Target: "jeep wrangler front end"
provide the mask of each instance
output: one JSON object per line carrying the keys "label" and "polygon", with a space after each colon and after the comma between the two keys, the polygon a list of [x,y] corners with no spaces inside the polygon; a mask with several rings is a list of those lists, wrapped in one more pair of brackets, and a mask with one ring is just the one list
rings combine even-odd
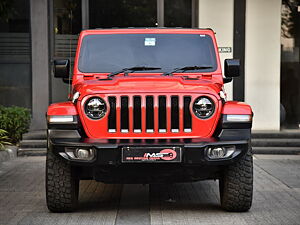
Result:
{"label": "jeep wrangler front end", "polygon": [[[72,91],[69,102],[51,104],[47,111],[48,131],[48,145],[46,169],[46,192],[48,209],[55,212],[71,211],[76,208],[80,179],[92,179],[106,183],[158,183],[188,182],[209,179],[219,179],[220,197],[223,208],[229,211],[247,211],[251,208],[253,187],[253,170],[250,138],[253,114],[250,106],[244,103],[226,100],[223,84],[239,74],[239,61],[232,59],[225,60],[223,78],[216,42],[213,31],[209,29],[157,29],[102,29],[81,31],[72,77]],[[54,67],[55,76],[69,80],[69,60],[56,60]]]}

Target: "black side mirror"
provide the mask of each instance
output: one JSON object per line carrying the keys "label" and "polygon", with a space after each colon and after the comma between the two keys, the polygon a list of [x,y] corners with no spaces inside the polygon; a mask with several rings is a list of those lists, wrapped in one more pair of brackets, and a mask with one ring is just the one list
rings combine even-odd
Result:
{"label": "black side mirror", "polygon": [[70,70],[70,63],[69,59],[63,59],[61,60],[54,60],[54,77],[59,78],[67,79],[69,78]]}
{"label": "black side mirror", "polygon": [[234,79],[232,77],[223,77],[223,83],[226,84],[224,83],[229,83]]}
{"label": "black side mirror", "polygon": [[224,64],[224,73],[226,78],[237,77],[240,75],[240,60],[238,59],[225,59]]}

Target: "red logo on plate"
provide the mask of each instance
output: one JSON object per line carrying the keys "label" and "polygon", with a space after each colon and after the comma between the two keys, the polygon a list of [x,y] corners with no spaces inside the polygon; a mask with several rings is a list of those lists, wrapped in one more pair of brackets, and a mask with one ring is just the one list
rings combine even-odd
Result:
{"label": "red logo on plate", "polygon": [[163,160],[171,160],[175,159],[177,155],[176,151],[175,151],[171,149],[164,149],[159,152],[161,153],[164,155],[160,158]]}

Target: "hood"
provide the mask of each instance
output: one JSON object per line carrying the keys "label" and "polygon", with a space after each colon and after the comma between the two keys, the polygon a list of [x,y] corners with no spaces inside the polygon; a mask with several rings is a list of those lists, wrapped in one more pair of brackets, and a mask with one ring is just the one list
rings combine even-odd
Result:
{"label": "hood", "polygon": [[101,93],[163,93],[206,93],[215,94],[220,92],[222,85],[214,82],[210,79],[187,79],[180,77],[124,77],[120,78],[116,77],[111,80],[87,80],[75,85],[74,88],[74,92],[80,92],[81,97],[94,94]]}

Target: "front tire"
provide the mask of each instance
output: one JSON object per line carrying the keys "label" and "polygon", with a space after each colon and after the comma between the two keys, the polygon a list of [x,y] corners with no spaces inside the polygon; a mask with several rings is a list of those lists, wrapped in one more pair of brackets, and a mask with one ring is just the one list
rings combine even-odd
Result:
{"label": "front tire", "polygon": [[222,175],[219,181],[220,196],[221,204],[222,208],[227,211],[236,212],[243,212],[247,211],[251,208],[253,195],[253,161],[251,148],[239,161],[232,165],[228,166]]}
{"label": "front tire", "polygon": [[71,166],[55,155],[54,155],[52,151],[48,149],[47,153],[46,166],[46,196],[47,206],[50,211],[55,212],[71,212],[75,210],[77,206],[78,201],[79,183],[79,179],[75,177],[74,171]]}

